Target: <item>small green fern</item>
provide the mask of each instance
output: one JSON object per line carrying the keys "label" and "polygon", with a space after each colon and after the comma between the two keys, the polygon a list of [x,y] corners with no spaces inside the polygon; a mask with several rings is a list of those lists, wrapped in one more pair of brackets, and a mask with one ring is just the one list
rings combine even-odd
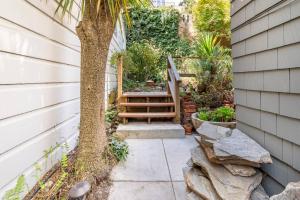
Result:
{"label": "small green fern", "polygon": [[25,176],[23,175],[21,175],[18,179],[15,187],[9,190],[5,193],[5,195],[3,199],[6,200],[21,200],[20,194],[24,191],[25,187]]}
{"label": "small green fern", "polygon": [[41,189],[42,190],[44,190],[46,188],[46,184],[45,183],[40,177],[42,173],[42,171],[41,166],[37,163],[35,163],[35,174],[34,176],[37,181],[39,186]]}

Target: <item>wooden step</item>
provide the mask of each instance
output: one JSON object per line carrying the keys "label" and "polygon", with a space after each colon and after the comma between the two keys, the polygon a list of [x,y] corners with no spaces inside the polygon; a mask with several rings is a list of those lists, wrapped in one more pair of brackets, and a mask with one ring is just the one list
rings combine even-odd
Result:
{"label": "wooden step", "polygon": [[132,102],[128,103],[120,103],[120,106],[133,107],[168,107],[175,106],[175,103],[171,102],[167,102],[166,104],[166,102],[150,103],[145,103],[135,102]]}
{"label": "wooden step", "polygon": [[144,112],[146,113],[119,113],[118,116],[122,118],[172,118],[176,116],[176,113],[174,112],[152,112],[148,113]]}
{"label": "wooden step", "polygon": [[127,97],[131,98],[138,97],[163,97],[161,98],[167,97],[171,97],[171,95],[166,92],[127,92],[123,93],[122,97]]}

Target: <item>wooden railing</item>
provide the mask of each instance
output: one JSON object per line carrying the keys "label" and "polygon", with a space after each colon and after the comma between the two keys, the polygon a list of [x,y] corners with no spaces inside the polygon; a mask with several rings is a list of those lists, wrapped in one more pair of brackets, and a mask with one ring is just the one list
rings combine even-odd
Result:
{"label": "wooden railing", "polygon": [[181,79],[179,74],[177,70],[174,62],[172,57],[170,56],[168,56],[167,61],[167,76],[168,80],[167,89],[168,94],[171,94],[174,102],[175,104],[175,110],[176,116],[174,120],[176,123],[180,123],[180,92],[179,88],[181,84]]}
{"label": "wooden railing", "polygon": [[[122,103],[124,99],[122,98],[123,92],[123,58],[121,55],[119,58],[118,56],[117,65],[117,84],[118,82],[117,89],[117,100],[118,104]],[[118,110],[120,111],[120,106],[118,106]]]}

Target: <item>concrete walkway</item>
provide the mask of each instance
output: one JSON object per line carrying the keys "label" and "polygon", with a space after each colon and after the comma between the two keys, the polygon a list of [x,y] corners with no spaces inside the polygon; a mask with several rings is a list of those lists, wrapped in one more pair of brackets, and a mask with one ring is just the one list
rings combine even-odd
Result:
{"label": "concrete walkway", "polygon": [[130,154],[125,162],[121,163],[114,168],[111,175],[113,181],[113,185],[111,189],[109,200],[184,200],[186,199],[184,179],[183,180],[182,168],[187,165],[185,164],[190,157],[190,149],[197,145],[193,137],[189,135],[188,137],[176,139],[127,139]]}

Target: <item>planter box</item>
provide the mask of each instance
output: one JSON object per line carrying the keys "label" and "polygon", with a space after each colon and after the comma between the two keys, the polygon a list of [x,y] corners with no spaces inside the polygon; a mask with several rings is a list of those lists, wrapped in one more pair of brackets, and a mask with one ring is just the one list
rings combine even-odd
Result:
{"label": "planter box", "polygon": [[[232,129],[236,128],[236,124],[235,120],[234,122],[214,122],[210,121],[208,122],[214,125],[221,126],[226,128],[230,128]],[[199,119],[198,117],[198,113],[193,113],[191,117],[192,117],[192,123],[195,129],[199,128],[203,122],[206,122],[204,121]]]}

